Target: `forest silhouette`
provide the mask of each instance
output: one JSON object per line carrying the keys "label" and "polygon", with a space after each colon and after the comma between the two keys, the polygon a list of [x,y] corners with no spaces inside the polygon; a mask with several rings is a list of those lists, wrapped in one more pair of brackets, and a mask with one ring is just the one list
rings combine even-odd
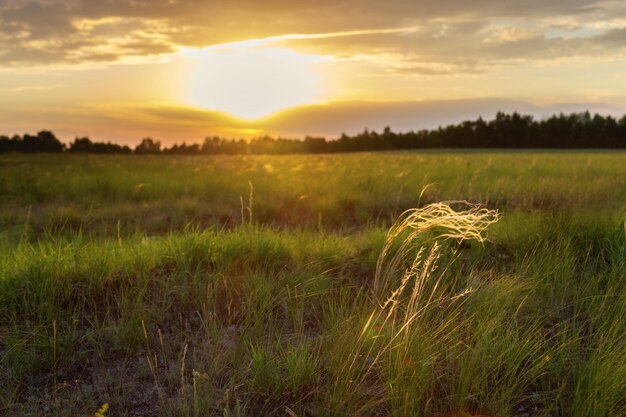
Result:
{"label": "forest silhouette", "polygon": [[134,148],[109,142],[97,142],[85,137],[76,139],[67,146],[58,139],[52,132],[44,130],[35,135],[0,136],[0,153],[18,152],[23,153],[46,153],[141,154],[284,154],[329,153],[446,148],[527,148],[580,149],[585,148],[626,149],[626,115],[618,120],[612,116],[592,115],[588,112],[555,115],[538,121],[533,116],[516,113],[508,114],[499,111],[493,120],[487,121],[481,118],[434,129],[395,133],[388,127],[381,132],[366,130],[352,136],[343,134],[337,139],[307,136],[303,139],[260,137],[249,140],[241,139],[229,139],[216,136],[207,137],[202,144],[175,144],[169,147],[163,147],[160,142],[146,137]]}

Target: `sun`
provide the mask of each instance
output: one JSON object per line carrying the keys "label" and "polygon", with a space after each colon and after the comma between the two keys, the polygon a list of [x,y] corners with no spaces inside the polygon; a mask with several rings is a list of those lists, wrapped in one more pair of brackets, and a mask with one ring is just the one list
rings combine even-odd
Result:
{"label": "sun", "polygon": [[268,47],[250,42],[241,42],[225,46],[188,50],[185,54],[189,59],[189,70],[186,77],[186,89],[185,102],[195,106],[220,111],[245,119],[257,119],[265,117],[284,109],[295,106],[320,102],[320,78],[315,69],[320,57],[301,54],[287,48]]}

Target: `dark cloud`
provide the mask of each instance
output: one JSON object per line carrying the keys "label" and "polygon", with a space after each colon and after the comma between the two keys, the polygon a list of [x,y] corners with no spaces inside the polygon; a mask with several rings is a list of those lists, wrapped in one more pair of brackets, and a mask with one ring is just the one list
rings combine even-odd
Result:
{"label": "dark cloud", "polygon": [[70,35],[75,32],[66,6],[62,4],[51,4],[32,2],[27,3],[20,7],[10,8],[4,8],[0,16],[1,20],[0,30],[4,31],[7,27],[9,33],[17,31],[28,31],[30,39],[38,39]]}
{"label": "dark cloud", "polygon": [[386,126],[392,126],[397,130],[404,131],[434,128],[454,122],[476,118],[480,116],[491,117],[499,110],[510,111],[535,112],[536,107],[526,102],[500,99],[469,99],[465,100],[434,100],[410,102],[352,102],[334,103],[330,105],[319,105],[303,106],[284,112],[265,122],[264,126],[271,130],[286,132],[308,132],[327,135],[336,136],[341,132],[352,134],[361,131],[365,128],[381,131]]}
{"label": "dark cloud", "polygon": [[626,28],[622,28],[618,29],[614,29],[607,32],[606,33],[595,38],[596,42],[603,45],[622,48],[626,47]]}
{"label": "dark cloud", "polygon": [[381,131],[388,125],[397,131],[404,131],[434,128],[479,117],[490,119],[499,111],[511,112],[516,111],[542,118],[560,112],[576,112],[588,110],[604,114],[623,115],[623,109],[593,102],[559,103],[540,106],[523,101],[490,98],[485,99],[443,100],[408,102],[345,102],[297,107],[261,122],[245,122],[216,111],[205,111],[187,107],[143,106],[120,109],[116,112],[110,111],[87,110],[81,107],[59,107],[43,109],[18,109],[4,106],[0,101],[0,125],[5,133],[33,131],[33,124],[51,129],[67,142],[77,136],[89,136],[98,140],[112,140],[120,143],[135,144],[143,137],[150,136],[169,144],[182,141],[199,142],[206,136],[218,135],[233,138],[240,137],[259,136],[266,133],[300,138],[306,135],[323,135],[334,139],[344,132],[350,134],[361,132],[364,128]]}
{"label": "dark cloud", "polygon": [[[548,38],[544,32],[550,28],[550,22],[566,17],[581,24],[610,20],[625,12],[619,4],[594,0],[449,0],[386,0],[383,5],[367,0],[321,0],[314,2],[307,0],[243,0],[235,2],[215,0],[6,0],[0,4],[0,66],[13,66],[58,63],[78,63],[108,57],[113,60],[131,56],[153,55],[171,52],[178,46],[206,46],[225,42],[292,33],[318,33],[413,26],[420,28],[413,33],[394,35],[375,33],[369,35],[297,41],[301,46],[342,55],[395,52],[404,55],[407,60],[416,59],[434,63],[445,62],[449,64],[472,57],[498,60],[523,58],[538,59],[584,53],[597,54],[604,47],[621,47],[624,42],[623,28],[615,28],[590,42],[586,39],[573,40]],[[534,35],[520,39],[488,39],[498,36],[487,29],[504,25],[523,29],[527,26],[536,26]],[[425,67],[413,64],[417,74]],[[90,51],[90,44],[97,45],[98,52]]]}
{"label": "dark cloud", "polygon": [[156,108],[144,107],[141,112],[166,125],[173,122],[182,123],[201,131],[207,136],[224,129],[234,132],[248,130],[297,137],[307,135],[323,135],[332,138],[338,137],[342,132],[352,134],[363,131],[364,128],[381,131],[388,125],[399,131],[430,129],[480,117],[492,119],[498,111],[511,112],[519,112],[541,118],[548,117],[559,112],[575,112],[588,111],[618,115],[623,114],[623,109],[600,103],[591,102],[569,103],[557,103],[538,105],[525,101],[496,98],[483,99],[431,100],[404,102],[337,102],[324,105],[309,105],[296,107],[259,122],[245,122],[222,113],[189,108],[163,107]]}

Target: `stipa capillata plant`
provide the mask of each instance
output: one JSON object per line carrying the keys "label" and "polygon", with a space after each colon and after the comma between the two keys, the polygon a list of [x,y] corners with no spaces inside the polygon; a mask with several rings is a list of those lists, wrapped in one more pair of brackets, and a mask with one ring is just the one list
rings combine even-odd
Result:
{"label": "stipa capillata plant", "polygon": [[[485,242],[487,228],[499,219],[498,212],[462,201],[453,201],[432,204],[404,212],[388,231],[384,245],[378,259],[373,285],[374,300],[377,304],[362,327],[352,351],[339,374],[347,383],[346,392],[356,392],[372,378],[373,370],[382,362],[388,363],[389,357],[400,358],[404,362],[409,355],[414,327],[421,317],[432,308],[461,299],[474,290],[470,286],[451,293],[449,283],[445,282],[446,273],[454,261],[459,246],[444,245],[446,241],[464,242],[470,240]],[[445,247],[452,253],[443,269],[439,264]],[[368,406],[376,407],[375,401]]]}
{"label": "stipa capillata plant", "polygon": [[[481,242],[486,240],[486,231],[488,227],[499,220],[499,215],[496,211],[463,201],[449,201],[431,204],[421,208],[410,209],[401,214],[388,231],[384,246],[378,258],[374,283],[374,290],[379,291],[384,289],[386,285],[393,282],[400,272],[406,269],[406,265],[412,265],[410,269],[416,273],[424,268],[419,267],[420,261],[428,243],[436,243],[451,239],[460,242],[470,240]],[[439,247],[433,253],[434,245],[429,256],[438,257]],[[463,210],[455,210],[453,206],[460,206]],[[416,246],[420,250],[415,257]]]}

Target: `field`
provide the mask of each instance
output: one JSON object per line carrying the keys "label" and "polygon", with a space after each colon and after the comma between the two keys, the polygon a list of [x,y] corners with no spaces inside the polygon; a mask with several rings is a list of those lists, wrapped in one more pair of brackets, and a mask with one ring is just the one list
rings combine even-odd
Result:
{"label": "field", "polygon": [[[160,156],[0,155],[0,415],[94,415],[106,403],[106,416],[494,416],[626,416],[626,152],[530,152],[442,151],[438,152],[291,156]],[[435,226],[410,237],[406,228],[387,246],[386,233],[405,210],[419,207],[421,216],[431,216]],[[456,224],[441,220],[448,207],[461,212],[456,221],[473,220],[479,240],[437,237]],[[498,213],[457,202],[433,207],[432,203],[462,199]]]}

